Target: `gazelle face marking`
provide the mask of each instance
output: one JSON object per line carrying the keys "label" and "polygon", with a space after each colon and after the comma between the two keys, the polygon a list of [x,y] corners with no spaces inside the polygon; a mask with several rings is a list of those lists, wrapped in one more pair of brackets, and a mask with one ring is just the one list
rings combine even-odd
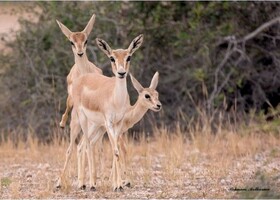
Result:
{"label": "gazelle face marking", "polygon": [[79,32],[75,33],[72,33],[70,36],[69,40],[71,44],[73,53],[76,54],[81,57],[86,53],[87,42],[87,38],[86,34]]}
{"label": "gazelle face marking", "polygon": [[74,55],[79,55],[77,56],[81,57],[86,53],[87,41],[89,35],[93,27],[93,25],[95,21],[95,15],[93,14],[87,25],[83,31],[79,32],[74,32],[70,31],[67,27],[57,20],[57,22],[60,28],[63,33],[69,40],[71,44]]}
{"label": "gazelle face marking", "polygon": [[148,109],[150,109],[156,112],[160,111],[162,107],[162,105],[160,101],[159,100],[159,95],[157,91],[156,92],[157,83],[158,85],[159,74],[160,73],[156,72],[153,77],[150,84],[149,88],[145,88],[130,74],[131,81],[133,85],[133,86],[137,91],[139,95],[139,97],[138,98],[141,104]]}
{"label": "gazelle face marking", "polygon": [[133,40],[127,49],[122,49],[112,50],[110,46],[103,40],[98,38],[96,40],[98,46],[109,58],[111,63],[113,74],[114,72],[115,76],[121,79],[126,78],[127,75],[129,71],[130,62],[132,54],[140,47],[143,41],[143,35],[141,34]]}
{"label": "gazelle face marking", "polygon": [[161,102],[159,100],[159,96],[157,91],[153,89],[149,88],[144,88],[142,92],[139,95],[140,100],[141,98],[141,102],[145,107],[154,111],[157,112],[161,110],[162,106]]}
{"label": "gazelle face marking", "polygon": [[113,73],[119,78],[121,78],[121,79],[126,77],[128,73],[130,64],[130,58],[131,56],[127,50],[123,50],[119,49],[120,50],[113,50],[110,57],[111,64]]}

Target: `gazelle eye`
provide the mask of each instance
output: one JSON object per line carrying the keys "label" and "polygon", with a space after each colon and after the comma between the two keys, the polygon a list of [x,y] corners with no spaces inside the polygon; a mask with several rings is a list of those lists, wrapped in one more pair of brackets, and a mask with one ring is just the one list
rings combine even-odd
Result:
{"label": "gazelle eye", "polygon": [[131,58],[131,56],[128,56],[126,61],[129,62]]}
{"label": "gazelle eye", "polygon": [[150,95],[146,94],[145,93],[145,98],[148,99],[150,99]]}
{"label": "gazelle eye", "polygon": [[88,40],[86,40],[84,44],[85,46],[87,44]]}
{"label": "gazelle eye", "polygon": [[74,44],[71,40],[70,42],[73,47],[74,45]]}
{"label": "gazelle eye", "polygon": [[110,57],[111,62],[115,62],[115,59],[112,57]]}

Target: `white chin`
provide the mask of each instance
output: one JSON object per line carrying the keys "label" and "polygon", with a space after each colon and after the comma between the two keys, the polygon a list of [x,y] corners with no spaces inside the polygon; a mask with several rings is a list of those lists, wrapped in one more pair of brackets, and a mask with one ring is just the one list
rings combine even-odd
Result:
{"label": "white chin", "polygon": [[161,110],[157,108],[153,108],[153,111],[158,112]]}

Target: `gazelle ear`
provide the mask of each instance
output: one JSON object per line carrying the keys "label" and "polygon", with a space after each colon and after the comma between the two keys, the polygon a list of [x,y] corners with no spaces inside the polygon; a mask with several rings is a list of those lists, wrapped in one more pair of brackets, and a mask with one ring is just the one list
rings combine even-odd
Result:
{"label": "gazelle ear", "polygon": [[99,38],[96,38],[96,42],[98,46],[108,57],[110,56],[112,51],[109,45],[103,40]]}
{"label": "gazelle ear", "polygon": [[131,55],[142,45],[143,39],[143,34],[142,34],[138,36],[131,42],[131,43],[128,48],[129,51]]}
{"label": "gazelle ear", "polygon": [[95,14],[93,14],[87,25],[83,31],[82,32],[86,34],[88,37],[89,35],[92,30],[95,20]]}
{"label": "gazelle ear", "polygon": [[150,88],[155,90],[158,84],[159,74],[160,73],[156,72],[153,77],[150,84],[149,88]]}
{"label": "gazelle ear", "polygon": [[64,25],[60,22],[57,20],[56,21],[64,35],[69,39],[72,32]]}
{"label": "gazelle ear", "polygon": [[136,92],[141,93],[142,92],[144,88],[142,86],[131,74],[130,72],[131,83],[132,81],[133,87],[138,91]]}

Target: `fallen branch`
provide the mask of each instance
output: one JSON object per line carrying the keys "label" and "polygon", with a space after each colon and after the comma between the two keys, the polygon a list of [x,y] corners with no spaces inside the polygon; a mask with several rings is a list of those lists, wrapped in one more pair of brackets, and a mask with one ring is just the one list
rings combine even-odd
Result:
{"label": "fallen branch", "polygon": [[280,22],[280,17],[276,17],[278,18],[275,18],[263,24],[254,31],[250,33],[243,38],[237,41],[239,43],[244,43],[248,40],[249,40],[253,38],[265,29],[279,22]]}

